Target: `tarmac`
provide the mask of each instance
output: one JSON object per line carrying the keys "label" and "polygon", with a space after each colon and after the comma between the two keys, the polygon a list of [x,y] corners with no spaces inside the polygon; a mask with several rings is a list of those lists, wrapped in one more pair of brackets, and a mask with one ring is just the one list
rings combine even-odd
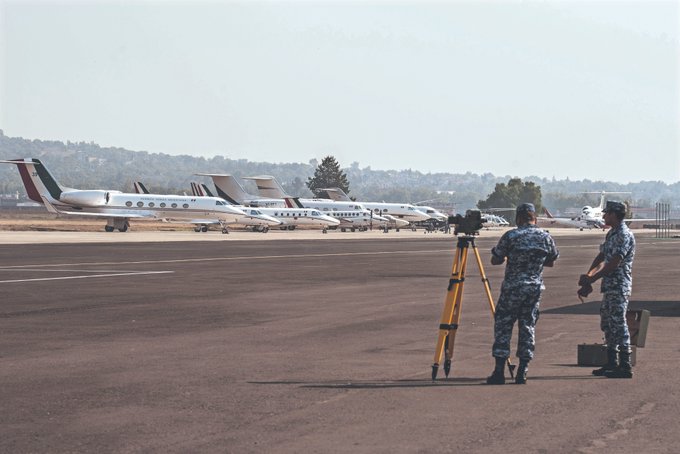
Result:
{"label": "tarmac", "polygon": [[[680,445],[680,433],[674,429],[680,409],[677,363],[680,351],[680,299],[678,295],[680,240],[655,239],[652,232],[638,231],[631,308],[652,311],[645,348],[638,348],[633,380],[617,380],[591,376],[591,368],[577,367],[577,345],[600,342],[598,293],[583,304],[576,298],[577,278],[591,265],[604,232],[551,229],[562,255],[554,268],[546,269],[536,350],[527,385],[488,386],[482,383],[492,370],[492,320],[475,261],[469,264],[451,374],[433,382],[430,377],[436,337],[456,245],[454,236],[419,232],[281,232],[259,233],[129,232],[0,232],[0,284],[3,296],[0,311],[0,452],[188,452],[489,453],[515,451],[535,453],[675,453]],[[503,230],[483,231],[476,240],[496,299],[505,267],[490,265],[489,252]]]}

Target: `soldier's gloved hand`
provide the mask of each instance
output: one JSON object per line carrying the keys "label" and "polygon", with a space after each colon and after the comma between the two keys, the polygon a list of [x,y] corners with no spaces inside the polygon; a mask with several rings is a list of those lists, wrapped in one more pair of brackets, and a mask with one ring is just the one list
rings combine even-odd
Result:
{"label": "soldier's gloved hand", "polygon": [[578,285],[582,287],[591,285],[591,280],[589,276],[585,274],[581,274],[579,278]]}
{"label": "soldier's gloved hand", "polygon": [[583,299],[587,297],[593,290],[593,288],[591,284],[588,284],[581,286],[577,292],[579,298],[583,303]]}

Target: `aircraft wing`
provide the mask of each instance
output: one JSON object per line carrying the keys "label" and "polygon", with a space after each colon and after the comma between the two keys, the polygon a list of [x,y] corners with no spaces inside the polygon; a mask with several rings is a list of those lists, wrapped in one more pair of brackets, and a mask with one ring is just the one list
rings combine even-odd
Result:
{"label": "aircraft wing", "polygon": [[604,226],[602,224],[592,221],[573,219],[569,218],[547,217],[539,217],[537,221],[543,225],[549,224],[550,225],[559,225],[567,227],[584,228],[601,228]]}
{"label": "aircraft wing", "polygon": [[46,208],[51,212],[60,215],[68,215],[85,216],[103,218],[121,218],[125,219],[134,218],[146,218],[150,217],[140,214],[128,214],[106,213],[99,213],[76,211],[71,211],[60,209],[54,206],[46,197],[42,196],[43,202]]}
{"label": "aircraft wing", "polygon": [[164,222],[175,223],[190,224],[211,225],[216,224],[220,224],[219,220],[213,219],[181,219],[161,218],[157,218],[163,220]]}
{"label": "aircraft wing", "polygon": [[140,219],[140,218],[153,219],[152,217],[138,214],[126,214],[104,213],[95,213],[87,212],[71,211],[57,210],[56,213],[61,214],[81,216],[85,216],[103,218],[114,218],[129,219],[133,218]]}

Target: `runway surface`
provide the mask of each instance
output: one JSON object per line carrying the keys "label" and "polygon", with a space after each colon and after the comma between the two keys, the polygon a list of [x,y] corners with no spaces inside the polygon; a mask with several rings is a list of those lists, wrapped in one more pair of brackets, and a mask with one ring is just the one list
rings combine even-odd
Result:
{"label": "runway surface", "polygon": [[[680,350],[679,241],[652,239],[649,233],[639,234],[631,308],[646,308],[653,311],[645,348],[638,349],[634,379],[620,380],[592,377],[590,368],[576,367],[577,344],[600,342],[597,294],[583,305],[575,297],[577,277],[590,265],[604,234],[575,231],[555,237],[562,256],[553,269],[547,269],[535,360],[531,363],[528,385],[482,386],[493,366],[491,317],[474,261],[470,261],[451,377],[432,382],[429,373],[455,247],[454,237],[429,235],[346,236],[337,241],[288,237],[289,241],[203,241],[60,244],[5,244],[0,247],[0,402],[0,452],[355,452],[570,452],[677,452],[680,435],[674,428],[680,411],[678,361]],[[496,299],[504,267],[489,265],[489,251],[499,236],[483,232],[476,241]]]}

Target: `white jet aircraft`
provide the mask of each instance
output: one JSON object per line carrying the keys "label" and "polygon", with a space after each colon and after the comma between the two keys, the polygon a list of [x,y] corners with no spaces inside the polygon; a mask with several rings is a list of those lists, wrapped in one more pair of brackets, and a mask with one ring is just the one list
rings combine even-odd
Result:
{"label": "white jet aircraft", "polygon": [[[387,214],[399,219],[402,219],[410,223],[425,221],[431,219],[431,216],[421,211],[415,206],[410,204],[402,203],[372,202],[353,202],[345,192],[339,188],[325,188],[320,191],[325,191],[328,195],[330,199],[336,202],[345,202],[360,203],[363,207],[372,211],[376,215],[382,216]],[[246,178],[255,180],[259,191],[263,196],[272,197],[287,197],[276,179],[270,176],[246,177]],[[303,204],[312,199],[301,199]]]}
{"label": "white jet aircraft", "polygon": [[545,207],[544,209],[547,219],[543,219],[543,223],[547,222],[554,225],[560,225],[579,228],[580,230],[596,228],[604,229],[606,226],[604,222],[603,211],[606,201],[606,195],[613,194],[630,194],[627,192],[611,192],[602,191],[598,192],[586,192],[586,194],[600,194],[600,200],[599,206],[592,206],[586,205],[582,207],[579,215],[570,218],[558,217],[554,217]]}
{"label": "white jet aircraft", "polygon": [[[276,226],[282,223],[274,218],[257,210],[237,205],[230,205],[244,212],[245,216],[241,217],[238,221],[230,225],[238,225],[250,228],[254,231],[266,233],[271,226]],[[207,232],[209,224],[220,224],[216,219],[211,222],[200,223],[193,229],[197,232]],[[148,190],[142,182],[135,182],[133,185],[136,193],[141,194],[149,194]],[[200,196],[193,188],[194,183],[192,183],[192,188],[193,196]],[[229,205],[224,199],[221,200]],[[209,197],[213,197],[211,193]]]}
{"label": "white jet aircraft", "polygon": [[[421,209],[425,207],[414,206],[409,203],[372,202],[358,202],[368,209],[381,216],[388,214],[396,218],[409,222],[420,222],[434,218]],[[341,188],[325,188],[320,190],[326,192],[331,200],[340,201],[351,201],[349,197]],[[258,180],[258,188],[260,185],[260,180]],[[261,179],[266,177],[257,177]]]}
{"label": "white jet aircraft", "polygon": [[419,205],[414,205],[416,209],[428,215],[429,217],[434,219],[439,222],[445,222],[449,219],[447,215],[434,208],[429,206]]}
{"label": "white jet aircraft", "polygon": [[[603,220],[589,219],[582,215],[571,218],[558,217],[554,217],[547,208],[544,208],[545,218],[539,218],[538,221],[542,226],[551,225],[580,228],[578,230],[590,229],[594,228],[603,229],[606,227]],[[587,209],[591,207],[583,207]]]}
{"label": "white jet aircraft", "polygon": [[[281,223],[280,230],[293,230],[298,226],[305,226],[315,228],[321,228],[323,233],[327,233],[328,227],[335,227],[339,225],[340,221],[330,216],[323,214],[317,210],[309,209],[298,209],[278,207],[259,207],[255,210],[273,217]],[[213,196],[212,192],[203,184],[195,183],[191,182],[192,194],[199,196]],[[238,186],[238,193],[248,195],[232,175],[225,177],[233,181],[229,184]],[[255,208],[239,206],[244,211],[254,210]]]}
{"label": "white jet aircraft", "polygon": [[53,213],[104,218],[108,219],[104,231],[111,232],[117,229],[122,232],[128,229],[130,219],[151,220],[162,220],[200,224],[216,221],[223,227],[223,233],[228,233],[227,225],[235,223],[246,214],[242,211],[233,207],[220,198],[199,198],[186,196],[126,193],[113,190],[80,190],[61,186],[42,163],[37,159],[28,158],[0,162],[17,165],[28,195],[32,200],[45,205],[47,209]]}
{"label": "white jet aircraft", "polygon": [[233,176],[221,174],[196,174],[211,177],[216,188],[218,195],[230,200],[257,200],[261,201],[265,200],[269,203],[276,201],[291,209],[314,209],[339,221],[339,227],[343,233],[346,229],[364,231],[373,226],[382,227],[388,222],[385,218],[374,214],[356,202],[335,202],[324,199],[302,199],[290,197],[281,190],[285,197],[277,198],[264,194],[260,198],[256,198],[246,193]]}

